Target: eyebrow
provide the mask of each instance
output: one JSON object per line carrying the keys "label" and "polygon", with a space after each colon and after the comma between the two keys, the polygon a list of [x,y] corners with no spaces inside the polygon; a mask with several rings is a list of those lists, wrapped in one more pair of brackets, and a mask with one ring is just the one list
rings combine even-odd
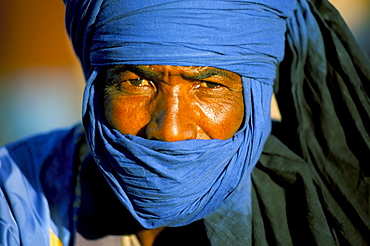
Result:
{"label": "eyebrow", "polygon": [[[233,80],[235,80],[235,78],[234,78],[228,74],[225,70],[217,68],[210,67],[204,71],[196,72],[192,74],[184,75],[185,78],[196,80],[201,80],[214,76],[223,76]],[[140,65],[127,65],[124,70],[128,70],[133,72],[141,76],[144,76],[150,78],[157,77],[161,75],[163,73],[159,72],[154,72]]]}
{"label": "eyebrow", "polygon": [[186,77],[191,79],[200,80],[214,76],[223,76],[232,79],[234,79],[224,70],[216,68],[210,68],[200,72],[193,74],[195,75],[186,76]]}
{"label": "eyebrow", "polygon": [[158,72],[154,72],[150,70],[145,68],[144,66],[138,65],[127,65],[125,69],[135,73],[138,75],[148,77],[157,77],[162,74]]}

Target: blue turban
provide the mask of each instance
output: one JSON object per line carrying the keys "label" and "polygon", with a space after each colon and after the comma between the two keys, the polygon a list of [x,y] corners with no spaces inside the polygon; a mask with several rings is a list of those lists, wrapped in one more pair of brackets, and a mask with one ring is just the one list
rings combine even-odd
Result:
{"label": "blue turban", "polygon": [[[87,82],[83,102],[83,120],[88,142],[97,165],[116,195],[139,223],[146,228],[154,228],[162,226],[181,226],[206,217],[222,209],[225,204],[239,204],[243,213],[250,214],[251,200],[250,173],[259,158],[265,141],[270,132],[270,101],[272,93],[272,85],[276,75],[277,65],[283,58],[286,26],[285,18],[291,15],[295,2],[291,0],[216,1],[124,0],[65,0],[66,8],[66,24],[76,52],[81,61]],[[238,73],[242,77],[245,108],[245,118],[242,128],[229,140],[187,140],[175,142],[164,142],[145,139],[129,135],[123,135],[108,125],[105,119],[101,93],[96,85],[100,81],[96,79],[102,66],[119,64],[150,65],[212,66]]]}

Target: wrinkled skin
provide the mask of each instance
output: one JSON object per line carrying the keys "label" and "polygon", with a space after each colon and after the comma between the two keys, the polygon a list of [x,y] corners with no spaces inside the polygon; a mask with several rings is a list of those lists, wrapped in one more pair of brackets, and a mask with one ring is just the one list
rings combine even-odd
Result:
{"label": "wrinkled skin", "polygon": [[153,65],[140,65],[134,66],[118,65],[107,68],[105,78],[104,98],[105,110],[105,116],[109,124],[123,134],[130,134],[145,138],[171,142],[192,139],[219,139],[224,140],[232,137],[241,126],[244,115],[244,107],[241,76],[232,72],[212,67]]}

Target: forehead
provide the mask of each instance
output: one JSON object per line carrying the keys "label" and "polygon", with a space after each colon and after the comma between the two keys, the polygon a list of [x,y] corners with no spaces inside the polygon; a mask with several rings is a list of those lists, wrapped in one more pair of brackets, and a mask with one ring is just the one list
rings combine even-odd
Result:
{"label": "forehead", "polygon": [[118,75],[127,71],[133,72],[139,75],[144,75],[148,77],[159,77],[165,75],[180,76],[197,79],[201,79],[214,76],[218,76],[225,77],[232,80],[240,81],[240,76],[233,72],[226,70],[218,68],[207,66],[184,66],[162,65],[115,65],[107,68],[107,76]]}

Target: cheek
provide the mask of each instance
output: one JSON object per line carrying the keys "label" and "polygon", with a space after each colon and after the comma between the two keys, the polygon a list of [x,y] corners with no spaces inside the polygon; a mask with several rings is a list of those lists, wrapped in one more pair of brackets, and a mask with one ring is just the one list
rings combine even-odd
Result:
{"label": "cheek", "polygon": [[138,135],[144,127],[148,124],[149,120],[149,116],[146,104],[145,98],[135,97],[116,97],[112,98],[106,97],[105,102],[105,115],[106,119],[111,126],[119,131],[123,134]]}
{"label": "cheek", "polygon": [[202,128],[211,138],[224,140],[232,137],[240,128],[244,118],[244,104],[242,95],[235,95],[221,100],[217,102],[203,105],[202,110],[205,116],[201,122]]}

